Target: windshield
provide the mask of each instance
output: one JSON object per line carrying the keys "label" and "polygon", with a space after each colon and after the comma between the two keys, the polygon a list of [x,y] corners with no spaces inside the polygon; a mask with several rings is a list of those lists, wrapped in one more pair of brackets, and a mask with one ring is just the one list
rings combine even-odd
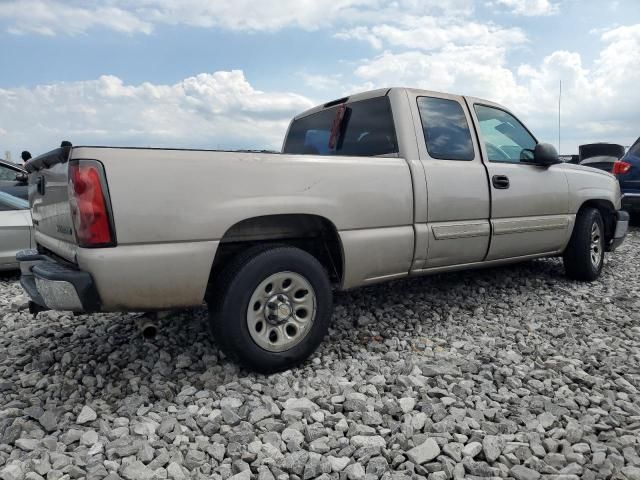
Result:
{"label": "windshield", "polygon": [[0,204],[7,208],[20,210],[24,210],[29,209],[29,205],[27,201],[9,194],[0,190]]}
{"label": "windshield", "polygon": [[398,151],[390,103],[388,97],[383,96],[360,101],[338,105],[298,119],[293,121],[283,148],[283,153],[296,154],[362,156],[373,156],[397,153]]}

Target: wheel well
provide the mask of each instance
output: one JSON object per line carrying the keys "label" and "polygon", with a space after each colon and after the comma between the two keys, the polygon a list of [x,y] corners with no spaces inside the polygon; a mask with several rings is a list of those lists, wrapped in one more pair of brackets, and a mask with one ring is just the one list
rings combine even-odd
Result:
{"label": "wheel well", "polygon": [[586,201],[582,204],[578,213],[587,207],[595,208],[599,211],[603,219],[605,234],[605,238],[608,243],[613,237],[615,232],[616,214],[616,210],[613,204],[606,200],[600,200],[594,199]]}
{"label": "wheel well", "polygon": [[311,254],[325,267],[332,283],[337,285],[341,284],[343,276],[343,254],[342,245],[336,228],[331,221],[321,216],[305,214],[283,214],[255,217],[243,220],[232,226],[223,236],[215,256],[209,280],[210,284],[214,279],[214,272],[219,272],[229,261],[242,251],[255,245],[268,243],[295,246]]}

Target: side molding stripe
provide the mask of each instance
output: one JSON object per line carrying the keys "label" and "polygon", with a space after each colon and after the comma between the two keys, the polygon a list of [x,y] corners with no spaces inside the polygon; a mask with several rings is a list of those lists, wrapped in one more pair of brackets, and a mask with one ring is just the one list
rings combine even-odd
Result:
{"label": "side molding stripe", "polygon": [[488,237],[490,234],[490,226],[488,222],[478,222],[474,223],[469,223],[449,225],[436,225],[432,226],[433,235],[436,240],[445,240],[465,238],[476,237]]}
{"label": "side molding stripe", "polygon": [[556,230],[566,229],[569,224],[569,218],[565,216],[561,217],[554,216],[549,218],[541,217],[528,218],[515,220],[511,219],[507,220],[493,220],[494,234],[499,235],[533,232],[537,231]]}

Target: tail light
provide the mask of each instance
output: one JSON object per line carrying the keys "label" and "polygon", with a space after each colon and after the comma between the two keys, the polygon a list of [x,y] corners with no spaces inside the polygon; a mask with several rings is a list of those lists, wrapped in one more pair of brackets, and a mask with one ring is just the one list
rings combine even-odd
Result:
{"label": "tail light", "polygon": [[93,160],[80,160],[69,163],[69,198],[72,218],[79,247],[103,247],[115,245],[115,238],[112,221],[110,204],[102,164]]}
{"label": "tail light", "polygon": [[628,173],[632,166],[631,164],[621,160],[619,160],[614,163],[612,173],[615,175],[623,175]]}

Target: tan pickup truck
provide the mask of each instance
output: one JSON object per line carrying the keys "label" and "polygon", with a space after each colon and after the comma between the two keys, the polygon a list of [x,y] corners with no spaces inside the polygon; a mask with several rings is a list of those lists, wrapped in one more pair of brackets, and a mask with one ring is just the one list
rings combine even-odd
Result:
{"label": "tan pickup truck", "polygon": [[507,109],[489,101],[414,89],[394,88],[373,91],[331,101],[293,118],[280,153],[65,146],[29,161],[30,197],[37,249],[19,253],[23,286],[33,300],[32,310],[51,309],[84,312],[121,311],[154,311],[208,304],[214,336],[223,350],[251,369],[266,372],[282,370],[305,360],[317,347],[327,332],[332,312],[332,292],[410,276],[504,264],[539,257],[563,256],[567,274],[577,280],[595,280],[603,269],[604,254],[621,243],[628,229],[628,215],[620,210],[621,194],[615,177],[603,171],[559,162],[554,147],[542,143]]}

